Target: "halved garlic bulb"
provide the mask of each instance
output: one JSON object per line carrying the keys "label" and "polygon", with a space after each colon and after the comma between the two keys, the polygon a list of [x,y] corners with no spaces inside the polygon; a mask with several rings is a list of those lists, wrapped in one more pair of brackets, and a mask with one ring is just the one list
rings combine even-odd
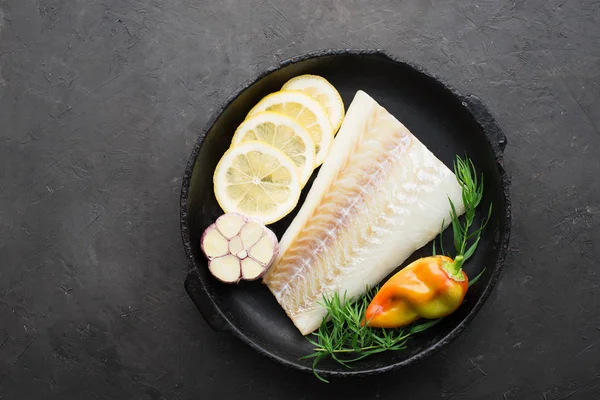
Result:
{"label": "halved garlic bulb", "polygon": [[268,270],[275,258],[279,247],[276,235],[261,223],[238,213],[231,212],[221,216],[205,230],[201,238],[201,248],[208,260],[208,266],[211,273],[218,279],[227,283],[236,283],[240,280],[255,280],[259,278]]}

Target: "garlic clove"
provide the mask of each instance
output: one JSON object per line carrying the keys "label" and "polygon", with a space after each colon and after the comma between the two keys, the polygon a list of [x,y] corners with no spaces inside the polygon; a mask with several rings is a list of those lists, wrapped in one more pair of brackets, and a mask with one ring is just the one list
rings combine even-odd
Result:
{"label": "garlic clove", "polygon": [[229,243],[227,239],[223,237],[219,231],[215,227],[211,226],[203,233],[201,241],[201,247],[203,251],[209,260],[218,257],[223,256],[229,253]]}
{"label": "garlic clove", "polygon": [[228,283],[233,283],[238,282],[241,276],[241,269],[240,260],[236,257],[232,255],[225,255],[227,256],[219,257],[214,259],[209,262],[209,269],[212,274],[217,278],[222,281]]}
{"label": "garlic clove", "polygon": [[246,280],[254,280],[262,276],[265,271],[265,267],[256,261],[250,258],[246,258],[241,261],[242,278]]}
{"label": "garlic clove", "polygon": [[246,219],[243,215],[236,213],[228,213],[221,216],[215,221],[217,228],[226,239],[230,239],[238,235],[242,227],[246,223]]}
{"label": "garlic clove", "polygon": [[229,250],[231,254],[236,254],[244,250],[244,247],[241,240],[240,236],[236,236],[229,240]]}
{"label": "garlic clove", "polygon": [[258,241],[265,233],[265,227],[261,224],[255,221],[250,221],[243,226],[240,232],[240,236],[245,248],[247,249],[251,247],[258,242]]}
{"label": "garlic clove", "polygon": [[270,264],[274,256],[274,244],[271,238],[265,235],[250,249],[249,253],[251,257],[263,264],[266,265]]}

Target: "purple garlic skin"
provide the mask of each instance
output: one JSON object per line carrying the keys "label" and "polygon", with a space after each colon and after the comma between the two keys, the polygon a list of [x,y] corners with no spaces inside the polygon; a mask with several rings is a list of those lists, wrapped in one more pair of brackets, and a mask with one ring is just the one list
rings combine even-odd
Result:
{"label": "purple garlic skin", "polygon": [[262,277],[267,271],[277,256],[279,245],[276,235],[261,222],[241,214],[232,212],[221,216],[202,233],[201,240],[201,248],[208,261],[208,268],[213,276],[225,283],[237,283],[241,280],[253,281]]}

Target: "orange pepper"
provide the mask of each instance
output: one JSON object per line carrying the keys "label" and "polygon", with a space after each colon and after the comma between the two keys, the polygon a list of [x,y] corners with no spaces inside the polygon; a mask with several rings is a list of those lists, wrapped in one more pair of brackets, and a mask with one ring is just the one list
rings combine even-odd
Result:
{"label": "orange pepper", "polygon": [[460,254],[453,260],[449,257],[437,255],[418,259],[407,266],[390,278],[379,290],[367,308],[365,318],[368,326],[382,328],[394,328],[408,325],[420,318],[435,319],[449,315],[457,309],[463,301],[468,288],[468,278],[462,269],[463,258]]}

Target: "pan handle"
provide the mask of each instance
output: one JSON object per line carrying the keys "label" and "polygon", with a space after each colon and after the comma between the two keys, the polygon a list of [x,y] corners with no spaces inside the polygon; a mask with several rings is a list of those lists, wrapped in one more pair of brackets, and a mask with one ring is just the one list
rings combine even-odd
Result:
{"label": "pan handle", "polygon": [[471,94],[463,97],[462,103],[471,113],[480,126],[483,132],[492,142],[493,147],[498,150],[499,154],[503,154],[505,148],[507,144],[507,139],[505,135],[486,106],[484,104],[477,96]]}
{"label": "pan handle", "polygon": [[227,331],[229,325],[215,305],[214,300],[209,296],[200,280],[197,272],[192,269],[191,268],[185,281],[185,288],[188,294],[198,309],[208,325],[215,331]]}

